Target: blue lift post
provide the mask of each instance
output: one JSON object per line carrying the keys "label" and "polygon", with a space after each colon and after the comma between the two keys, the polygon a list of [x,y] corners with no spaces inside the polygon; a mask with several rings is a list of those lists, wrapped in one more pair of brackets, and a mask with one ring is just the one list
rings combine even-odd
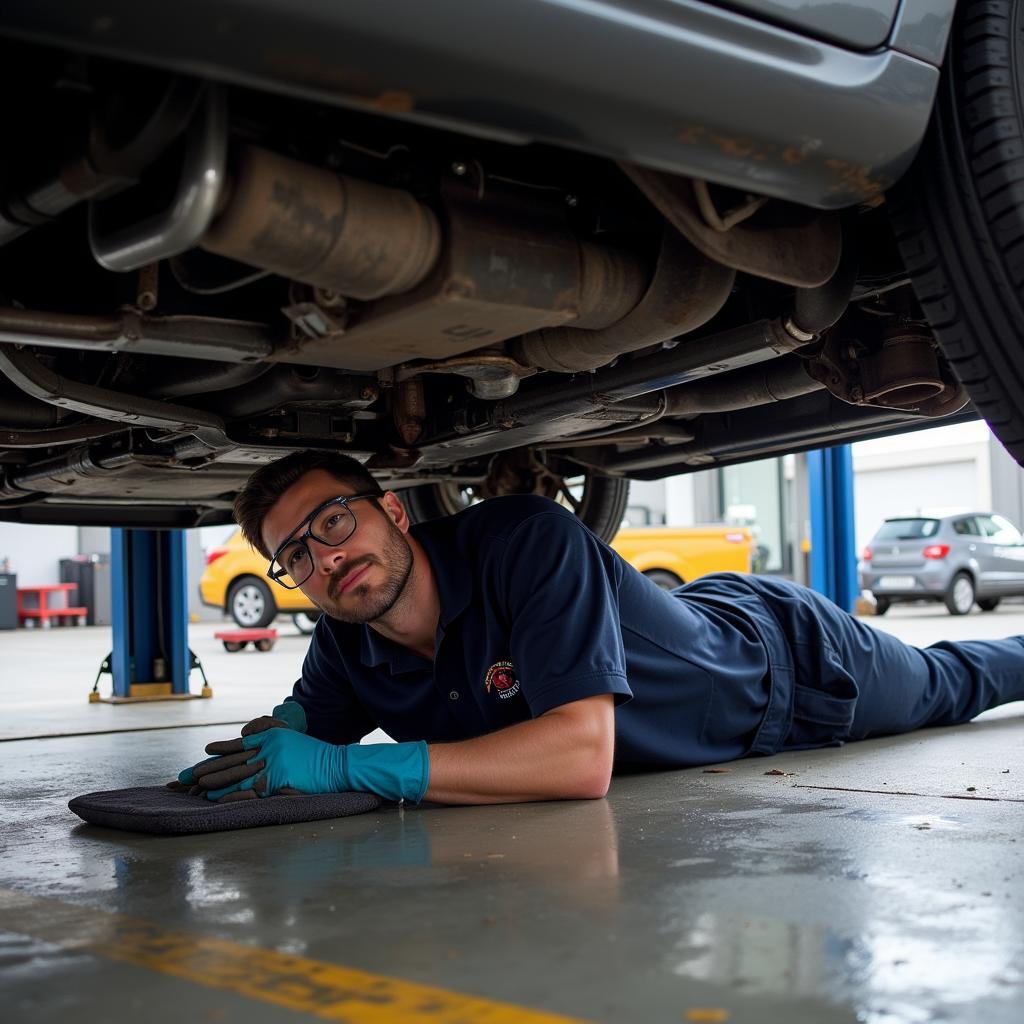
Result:
{"label": "blue lift post", "polygon": [[[124,703],[145,700],[171,700],[213,696],[201,665],[188,646],[188,612],[185,535],[183,531],[111,529],[111,565],[113,650],[100,667],[89,702]],[[113,676],[113,697],[101,699],[98,688],[99,677],[106,672]],[[198,669],[204,682],[200,694],[191,694],[188,687],[192,669]]]}
{"label": "blue lift post", "polygon": [[810,586],[847,611],[853,612],[858,592],[856,544],[854,526],[853,475],[851,448],[847,445],[809,452],[807,456],[811,523]]}

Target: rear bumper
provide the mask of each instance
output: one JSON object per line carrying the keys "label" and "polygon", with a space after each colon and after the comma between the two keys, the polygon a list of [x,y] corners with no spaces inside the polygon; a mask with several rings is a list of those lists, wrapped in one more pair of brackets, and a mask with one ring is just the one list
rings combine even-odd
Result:
{"label": "rear bumper", "polygon": [[922,590],[916,591],[883,591],[876,588],[863,588],[869,590],[874,598],[884,598],[891,601],[942,601],[944,596],[942,593],[928,592]]}
{"label": "rear bumper", "polygon": [[[918,570],[901,570],[897,569],[862,571],[859,574],[860,589],[869,591],[875,595],[893,598],[922,599],[942,599],[954,572],[947,567],[935,562],[935,569],[928,567]],[[908,585],[904,580],[914,581]],[[900,579],[899,584],[894,581]]]}
{"label": "rear bumper", "polygon": [[545,142],[632,163],[711,180],[823,208],[844,207],[882,193],[908,169],[928,123],[939,74],[932,64],[886,47],[861,53],[692,0],[654,6],[615,2],[519,0],[515,3],[480,3],[475,0],[390,0],[305,0],[288,4],[277,0],[180,0],[172,5],[140,4],[136,1],[7,0],[0,11],[0,33],[293,95],[514,143]]}
{"label": "rear bumper", "polygon": [[201,580],[198,586],[199,597],[202,604],[206,606],[224,610],[226,599],[225,595],[221,588],[212,585]]}

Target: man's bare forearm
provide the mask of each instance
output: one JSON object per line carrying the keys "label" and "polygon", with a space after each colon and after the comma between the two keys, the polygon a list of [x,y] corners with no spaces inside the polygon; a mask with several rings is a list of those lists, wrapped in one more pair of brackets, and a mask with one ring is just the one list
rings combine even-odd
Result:
{"label": "man's bare forearm", "polygon": [[564,705],[539,717],[471,740],[429,745],[430,779],[424,799],[452,804],[480,804],[562,799],[593,799],[605,796],[611,776],[614,742],[614,708],[612,695],[601,695]]}

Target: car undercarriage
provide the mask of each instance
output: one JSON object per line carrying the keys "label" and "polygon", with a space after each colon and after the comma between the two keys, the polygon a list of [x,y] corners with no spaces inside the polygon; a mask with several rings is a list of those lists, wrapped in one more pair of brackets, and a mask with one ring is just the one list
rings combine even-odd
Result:
{"label": "car undercarriage", "polygon": [[538,493],[565,497],[597,532],[610,536],[620,521],[630,479],[649,479],[976,416],[918,305],[894,235],[888,198],[878,190],[840,209],[820,209],[743,189],[544,144],[515,145],[390,116],[402,110],[361,111],[67,51],[6,40],[2,61],[10,137],[0,175],[0,519],[179,527],[228,522],[232,497],[254,466],[301,447],[339,450],[365,461],[384,485],[400,490],[418,517],[451,511],[466,494]]}

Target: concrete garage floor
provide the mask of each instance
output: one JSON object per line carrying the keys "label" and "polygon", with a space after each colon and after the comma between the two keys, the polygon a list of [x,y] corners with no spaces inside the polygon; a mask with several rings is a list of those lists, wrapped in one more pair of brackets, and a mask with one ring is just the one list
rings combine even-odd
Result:
{"label": "concrete garage floor", "polygon": [[[0,1013],[3,1021],[288,1021],[306,1017],[363,1022],[704,1021],[917,1024],[930,1021],[1019,1022],[1024,984],[1024,704],[990,712],[972,724],[828,750],[733,762],[727,772],[686,771],[617,779],[606,801],[479,808],[390,808],[353,818],[208,836],[155,838],[86,826],[66,810],[68,797],[93,790],[160,783],[254,713],[265,711],[289,689],[306,643],[284,638],[271,654],[219,652],[210,626],[198,626],[191,637],[215,688],[214,700],[171,705],[89,706],[84,699],[110,636],[103,630],[0,634],[5,741],[0,743]],[[954,621],[937,609],[897,609],[874,624],[915,641],[1024,632],[1020,605]],[[46,732],[79,734],[17,739]]]}

